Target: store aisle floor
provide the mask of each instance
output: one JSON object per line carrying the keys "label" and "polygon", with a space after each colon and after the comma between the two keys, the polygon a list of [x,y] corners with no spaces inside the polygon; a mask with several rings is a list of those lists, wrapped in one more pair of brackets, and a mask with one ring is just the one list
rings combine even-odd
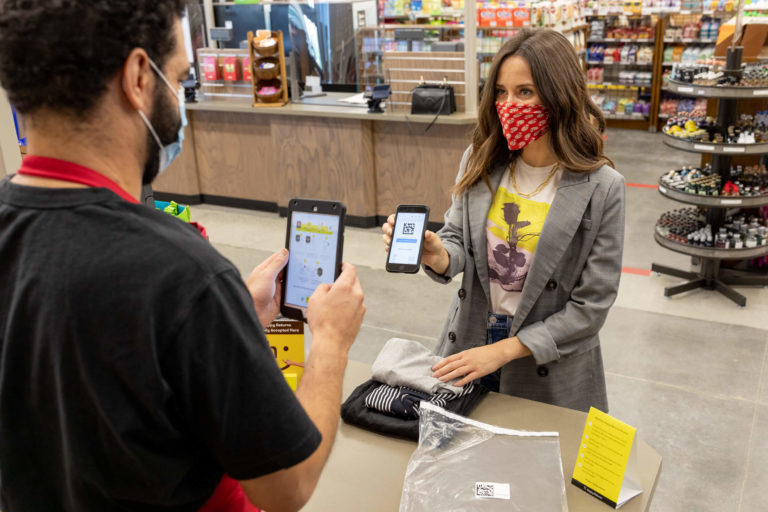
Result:
{"label": "store aisle floor", "polygon": [[[768,289],[743,287],[738,290],[748,298],[747,308],[741,309],[718,293],[698,290],[666,300],[662,289],[680,280],[649,273],[653,262],[691,269],[691,258],[662,249],[653,240],[653,225],[661,212],[682,206],[664,198],[653,188],[662,172],[698,162],[698,156],[668,149],[661,143],[661,136],[638,131],[610,130],[607,143],[607,152],[627,180],[627,230],[622,281],[617,301],[601,334],[612,415],[637,427],[639,434],[664,457],[661,477],[651,509],[659,512],[688,510],[727,512],[754,512],[768,510],[768,495],[764,491],[765,476],[768,472],[768,354]],[[368,310],[361,333],[350,355],[352,359],[371,363],[388,338],[399,336],[418,340],[433,347],[451,300],[458,287],[456,282],[441,287],[423,275],[388,274],[384,269],[385,258],[379,230],[347,229],[344,259],[358,266]],[[246,275],[257,263],[284,245],[285,219],[273,214],[204,205],[192,207],[193,217],[207,227],[212,243]]]}

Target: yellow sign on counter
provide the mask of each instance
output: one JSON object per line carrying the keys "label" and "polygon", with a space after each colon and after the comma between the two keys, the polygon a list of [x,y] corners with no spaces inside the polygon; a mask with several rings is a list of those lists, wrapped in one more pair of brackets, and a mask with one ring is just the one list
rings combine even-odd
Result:
{"label": "yellow sign on counter", "polygon": [[615,508],[620,507],[632,498],[640,494],[642,490],[635,475],[636,466],[633,449],[636,429],[595,408],[590,408],[587,418],[572,478],[572,483],[594,497]]}
{"label": "yellow sign on counter", "polygon": [[265,330],[267,339],[275,357],[278,365],[291,388],[296,391],[304,370],[305,358],[304,321],[279,319],[272,322]]}

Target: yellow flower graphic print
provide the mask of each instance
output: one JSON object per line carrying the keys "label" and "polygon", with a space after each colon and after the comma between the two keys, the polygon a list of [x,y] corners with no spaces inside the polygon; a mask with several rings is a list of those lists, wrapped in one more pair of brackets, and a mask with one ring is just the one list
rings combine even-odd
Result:
{"label": "yellow flower graphic print", "polygon": [[487,223],[487,248],[490,284],[496,284],[506,291],[520,292],[527,276],[550,205],[545,202],[534,201],[520,197],[500,186],[497,191],[489,211]]}

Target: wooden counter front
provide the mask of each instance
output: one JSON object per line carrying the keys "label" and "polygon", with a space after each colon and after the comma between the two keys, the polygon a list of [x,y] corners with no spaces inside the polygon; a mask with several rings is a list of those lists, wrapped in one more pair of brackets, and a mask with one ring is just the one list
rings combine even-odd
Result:
{"label": "wooden counter front", "polygon": [[284,210],[292,197],[309,197],[341,201],[346,204],[349,226],[372,227],[378,225],[401,204],[426,204],[431,207],[430,222],[441,223],[450,202],[450,189],[455,180],[462,154],[469,144],[474,118],[465,114],[444,116],[425,134],[426,123],[432,120],[431,116],[381,115],[367,114],[364,108],[290,105],[282,109],[249,109],[243,104],[188,104],[189,125],[186,130],[181,157],[153,184],[158,199],[175,199],[190,204],[202,202],[270,211]]}
{"label": "wooden counter front", "polygon": [[423,123],[403,127],[402,123],[374,122],[376,180],[377,184],[377,209],[380,216],[385,216],[394,213],[398,204],[427,204],[430,208],[430,222],[443,223],[444,214],[451,204],[451,188],[454,184],[457,176],[461,159],[470,142],[471,131],[475,126],[434,125],[425,135]]}

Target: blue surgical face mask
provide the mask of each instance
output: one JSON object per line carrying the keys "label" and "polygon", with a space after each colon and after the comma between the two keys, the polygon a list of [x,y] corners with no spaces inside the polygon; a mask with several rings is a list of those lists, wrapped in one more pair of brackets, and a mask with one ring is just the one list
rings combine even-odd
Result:
{"label": "blue surgical face mask", "polygon": [[187,121],[185,107],[185,96],[183,86],[178,89],[174,88],[154,62],[150,58],[149,63],[153,69],[177,97],[181,124],[176,140],[167,145],[163,145],[157,133],[142,110],[137,110],[160,148],[158,175],[162,174],[178,156],[181,153],[185,127],[187,126]]}

